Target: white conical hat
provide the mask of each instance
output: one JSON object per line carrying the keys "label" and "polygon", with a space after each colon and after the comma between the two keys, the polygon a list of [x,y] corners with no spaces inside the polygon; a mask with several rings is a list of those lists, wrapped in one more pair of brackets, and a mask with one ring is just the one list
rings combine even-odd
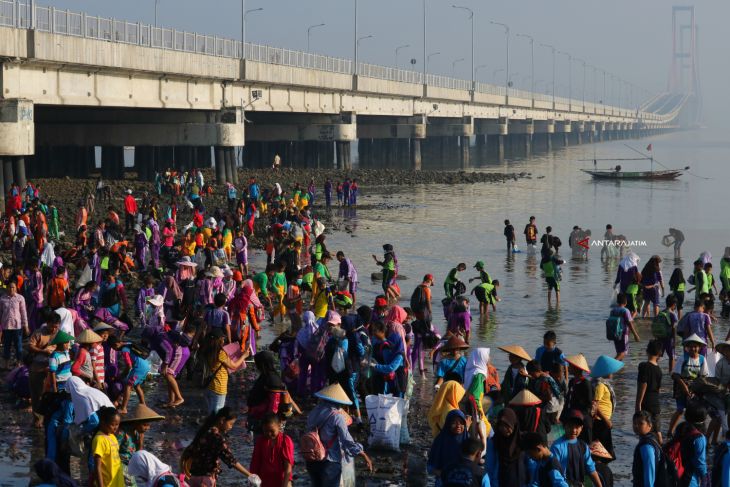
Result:
{"label": "white conical hat", "polygon": [[314,394],[314,396],[334,403],[345,405],[352,405],[352,402],[349,398],[340,384],[336,383],[324,388]]}
{"label": "white conical hat", "polygon": [[696,334],[693,334],[683,340],[683,344],[694,343],[698,343],[702,345],[702,346],[706,346],[707,344],[705,340],[704,340]]}

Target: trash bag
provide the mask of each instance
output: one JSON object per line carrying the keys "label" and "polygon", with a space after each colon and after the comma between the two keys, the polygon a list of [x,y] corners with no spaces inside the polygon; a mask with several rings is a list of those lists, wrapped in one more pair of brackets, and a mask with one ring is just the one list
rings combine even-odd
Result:
{"label": "trash bag", "polygon": [[405,411],[405,400],[401,398],[379,394],[366,396],[365,401],[370,429],[368,440],[369,447],[380,448],[395,451],[400,451],[401,429]]}

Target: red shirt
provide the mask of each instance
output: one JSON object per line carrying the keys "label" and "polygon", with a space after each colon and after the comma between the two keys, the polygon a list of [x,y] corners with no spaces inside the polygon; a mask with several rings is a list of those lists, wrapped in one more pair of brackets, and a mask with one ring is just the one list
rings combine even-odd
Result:
{"label": "red shirt", "polygon": [[136,214],[138,210],[136,201],[134,197],[130,194],[129,194],[125,197],[124,202],[124,204],[125,210],[127,214],[136,215]]}
{"label": "red shirt", "polygon": [[[292,439],[281,431],[278,436],[272,440],[261,435],[256,440],[250,467],[251,473],[259,476],[262,481],[262,487],[282,485],[284,478],[284,462],[294,466],[294,451]],[[292,479],[291,473],[288,480]]]}

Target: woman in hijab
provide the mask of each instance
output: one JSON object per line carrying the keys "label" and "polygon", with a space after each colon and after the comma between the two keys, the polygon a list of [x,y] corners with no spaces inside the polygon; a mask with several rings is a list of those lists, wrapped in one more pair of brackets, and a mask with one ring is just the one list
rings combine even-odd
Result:
{"label": "woman in hijab", "polygon": [[385,321],[388,327],[387,333],[389,337],[393,334],[399,334],[401,343],[404,345],[403,351],[404,355],[404,359],[409,369],[410,369],[410,355],[406,349],[405,345],[406,343],[406,333],[403,324],[406,321],[408,314],[405,309],[395,304],[390,310],[386,316]]}
{"label": "woman in hijab", "polygon": [[624,293],[626,292],[626,288],[634,281],[634,276],[639,272],[638,265],[640,259],[638,255],[632,252],[621,259],[617,273],[616,279],[614,285],[619,285],[619,292]]}
{"label": "woman in hijab", "polygon": [[518,419],[515,411],[509,408],[505,408],[499,414],[494,428],[495,432],[494,436],[488,440],[486,470],[489,474],[490,482],[493,487],[507,487],[526,484],[526,472],[524,459],[519,444],[521,432]]}
{"label": "woman in hijab", "polygon": [[398,333],[393,333],[386,337],[387,327],[383,322],[376,322],[371,325],[374,367],[373,384],[375,390],[384,394],[393,394],[398,397],[404,397],[407,385],[407,365],[405,361],[405,344]]}
{"label": "woman in hijab", "polygon": [[152,454],[144,450],[133,453],[128,465],[128,474],[136,479],[136,483],[138,487],[176,487],[180,485],[179,481],[169,465],[163,463],[156,457]]}
{"label": "woman in hijab", "polygon": [[80,377],[72,376],[66,383],[66,391],[70,394],[74,409],[74,423],[80,425],[86,422],[90,426],[95,426],[99,423],[95,413],[103,407],[115,407],[106,394],[98,389],[86,385]]}
{"label": "woman in hijab", "polygon": [[427,466],[427,471],[436,477],[435,483],[436,487],[442,486],[441,477],[441,473],[444,468],[461,460],[462,456],[461,447],[462,442],[468,438],[468,430],[470,422],[461,410],[455,409],[448,413],[445,420],[444,427],[435,438],[431,446],[428,457]]}
{"label": "woman in hijab", "polygon": [[457,381],[446,381],[438,391],[435,397],[427,416],[428,421],[433,436],[436,437],[441,431],[449,413],[453,410],[459,410],[459,403],[462,399],[465,393],[464,388]]}
{"label": "woman in hijab", "polygon": [[299,410],[293,403],[286,387],[276,369],[276,357],[271,351],[260,351],[253,357],[260,376],[255,381],[251,390],[248,395],[248,428],[258,435],[261,431],[261,420],[269,413],[278,414],[282,419],[291,415],[293,407]]}
{"label": "woman in hijab", "polygon": [[[256,339],[260,338],[260,330],[257,317],[258,310],[264,309],[255,291],[252,279],[248,279],[241,282],[240,288],[236,289],[233,298],[229,304],[229,310],[234,332],[243,345],[249,340],[252,353],[256,354]],[[249,322],[255,333],[251,333],[251,329],[247,325]]]}
{"label": "woman in hijab", "polygon": [[[471,352],[466,364],[464,385],[467,386],[466,393],[469,405],[475,418],[481,440],[486,450],[486,443],[491,427],[487,419],[486,411],[483,409],[482,401],[485,395],[490,391],[491,387],[488,385],[490,376],[490,368],[489,364],[490,356],[490,348],[477,348]],[[496,374],[496,369],[492,368],[493,374]],[[498,377],[495,383],[499,384]]]}

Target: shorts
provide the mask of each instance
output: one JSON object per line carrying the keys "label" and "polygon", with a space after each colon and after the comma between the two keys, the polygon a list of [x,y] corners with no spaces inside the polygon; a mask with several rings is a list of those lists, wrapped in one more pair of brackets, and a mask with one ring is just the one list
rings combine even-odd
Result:
{"label": "shorts", "polygon": [[236,261],[238,265],[246,265],[248,262],[247,256],[247,252],[237,252],[236,255]]}
{"label": "shorts", "polygon": [[686,407],[687,399],[686,397],[680,397],[682,398],[676,398],[675,400],[677,413],[683,413]]}
{"label": "shorts", "polygon": [[175,377],[180,373],[186,364],[190,356],[190,351],[188,347],[183,347],[180,346],[176,347],[171,361],[168,366],[166,370],[166,374]]}
{"label": "shorts", "polygon": [[560,291],[560,285],[558,281],[553,277],[546,277],[546,281],[548,286],[548,290],[555,289],[556,293]]}
{"label": "shorts", "polygon": [[628,335],[625,335],[623,339],[619,340],[614,340],[614,346],[617,354],[624,353],[628,352]]}
{"label": "shorts", "polygon": [[350,294],[355,295],[357,291],[358,284],[357,282],[349,281],[348,288],[348,292],[349,290]]}
{"label": "shorts", "polygon": [[477,287],[474,292],[478,302],[480,303],[487,304],[493,304],[492,296],[487,294],[485,289],[480,287]]}
{"label": "shorts", "polygon": [[675,345],[673,337],[665,337],[667,338],[658,339],[662,344],[662,349],[664,353],[666,353],[667,357],[671,359],[675,359]]}
{"label": "shorts", "polygon": [[137,367],[132,369],[127,376],[126,381],[127,385],[134,387],[140,385],[144,382],[147,377],[149,373],[149,366],[145,367]]}
{"label": "shorts", "polygon": [[673,293],[676,298],[677,302],[677,308],[678,310],[682,310],[685,297],[685,292],[683,291],[674,291]]}
{"label": "shorts", "polygon": [[643,290],[643,294],[644,302],[651,302],[655,306],[659,306],[659,290],[657,286]]}

